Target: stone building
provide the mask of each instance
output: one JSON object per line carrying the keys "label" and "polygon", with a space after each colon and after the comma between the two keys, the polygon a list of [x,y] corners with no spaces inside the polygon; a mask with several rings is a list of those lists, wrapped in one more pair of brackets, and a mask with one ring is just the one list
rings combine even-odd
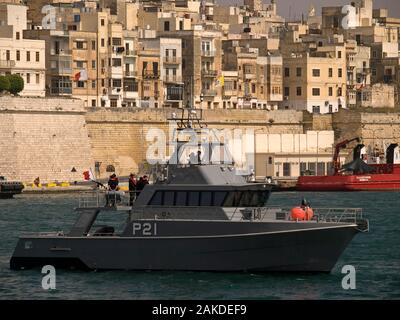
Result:
{"label": "stone building", "polygon": [[[344,46],[339,44],[333,44],[329,46],[324,46],[313,49],[306,48],[300,43],[296,52],[289,50],[283,53],[283,94],[284,98],[281,107],[285,109],[305,110],[315,113],[329,113],[336,112],[341,108],[346,108],[346,92],[347,88],[346,83],[346,51]],[[290,48],[296,48],[295,45]]]}
{"label": "stone building", "polygon": [[23,32],[27,27],[27,6],[16,3],[0,3],[0,75],[13,74],[19,74],[24,80],[24,90],[18,94],[22,96],[45,96],[45,41],[25,39]]}

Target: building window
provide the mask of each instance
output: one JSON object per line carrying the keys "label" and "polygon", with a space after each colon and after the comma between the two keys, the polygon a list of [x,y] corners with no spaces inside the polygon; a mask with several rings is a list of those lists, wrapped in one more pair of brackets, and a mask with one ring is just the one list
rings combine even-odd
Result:
{"label": "building window", "polygon": [[115,67],[121,67],[122,65],[122,60],[119,58],[113,58],[112,61],[112,66]]}
{"label": "building window", "polygon": [[76,49],[84,49],[84,42],[82,41],[76,41]]}
{"label": "building window", "polygon": [[30,81],[30,73],[27,73],[26,76],[26,81],[29,85]]}
{"label": "building window", "polygon": [[301,176],[305,175],[305,174],[307,170],[307,163],[303,162],[300,162],[300,174]]}
{"label": "building window", "polygon": [[313,106],[312,108],[312,112],[315,113],[320,113],[320,106]]}
{"label": "building window", "polygon": [[121,46],[122,42],[121,38],[112,38],[112,45],[115,46]]}
{"label": "building window", "polygon": [[338,51],[338,58],[341,59],[342,57],[342,52],[340,51]]}
{"label": "building window", "polygon": [[313,69],[312,72],[313,77],[320,77],[320,69]]}
{"label": "building window", "polygon": [[317,174],[318,176],[325,175],[325,162],[318,162],[317,165]]}
{"label": "building window", "polygon": [[315,175],[316,173],[316,163],[312,162],[308,163],[308,168],[310,175]]}
{"label": "building window", "polygon": [[40,82],[40,75],[38,74],[36,74],[36,84],[39,84]]}
{"label": "building window", "polygon": [[256,92],[256,86],[257,85],[253,84],[251,86],[252,93],[255,94]]}
{"label": "building window", "polygon": [[79,68],[83,68],[84,66],[84,62],[82,61],[76,61],[76,67]]}
{"label": "building window", "polygon": [[285,73],[285,77],[290,77],[290,68],[285,68],[284,75]]}
{"label": "building window", "polygon": [[284,96],[287,96],[287,98],[290,94],[290,88],[289,87],[285,87],[284,90]]}
{"label": "building window", "polygon": [[74,15],[74,22],[76,23],[80,22],[81,18],[80,20],[80,15]]}
{"label": "building window", "polygon": [[10,50],[6,50],[6,60],[9,61],[10,61]]}
{"label": "building window", "polygon": [[179,30],[183,30],[184,28],[182,19],[180,22],[179,20]]}
{"label": "building window", "polygon": [[27,51],[26,54],[26,61],[30,61],[30,51]]}
{"label": "building window", "polygon": [[301,77],[302,75],[302,68],[298,67],[297,69],[296,67],[296,75],[297,77]]}
{"label": "building window", "polygon": [[96,107],[96,100],[94,99],[91,100],[91,105],[92,107]]}
{"label": "building window", "polygon": [[122,79],[112,79],[112,86],[115,88],[121,88],[122,85],[121,80]]}
{"label": "building window", "polygon": [[19,61],[20,61],[20,52],[18,49],[16,52],[16,60]]}
{"label": "building window", "polygon": [[291,164],[286,162],[284,162],[283,165],[283,176],[290,177],[291,175]]}
{"label": "building window", "polygon": [[104,47],[105,45],[105,40],[103,37],[101,40],[101,47]]}
{"label": "building window", "polygon": [[329,87],[329,96],[333,96],[333,88],[331,87]]}
{"label": "building window", "polygon": [[96,50],[96,41],[92,41],[91,44],[91,46],[92,50]]}
{"label": "building window", "polygon": [[333,77],[333,69],[331,68],[329,68],[329,77]]}
{"label": "building window", "polygon": [[84,81],[77,81],[77,84],[76,84],[78,88],[84,88],[85,86],[85,85]]}
{"label": "building window", "polygon": [[338,91],[337,92],[339,97],[343,96],[342,95],[342,88],[338,88]]}
{"label": "building window", "polygon": [[19,40],[20,38],[20,32],[16,32],[16,40]]}
{"label": "building window", "polygon": [[101,26],[104,26],[105,25],[105,21],[106,20],[102,19],[99,21],[101,22]]}
{"label": "building window", "polygon": [[338,77],[341,78],[342,76],[342,68],[339,68],[338,71]]}
{"label": "building window", "polygon": [[315,96],[320,96],[320,88],[312,88],[312,95]]}
{"label": "building window", "polygon": [[170,31],[170,22],[168,21],[164,21],[164,31]]}
{"label": "building window", "polygon": [[92,60],[92,69],[96,69],[96,60]]}
{"label": "building window", "polygon": [[92,89],[95,89],[96,87],[96,80],[92,80],[91,85],[92,83]]}
{"label": "building window", "polygon": [[110,99],[110,107],[116,108],[117,106],[117,99]]}
{"label": "building window", "polygon": [[36,62],[39,62],[40,60],[40,52],[36,52]]}
{"label": "building window", "polygon": [[302,94],[302,87],[298,87],[296,88],[297,96],[301,96]]}

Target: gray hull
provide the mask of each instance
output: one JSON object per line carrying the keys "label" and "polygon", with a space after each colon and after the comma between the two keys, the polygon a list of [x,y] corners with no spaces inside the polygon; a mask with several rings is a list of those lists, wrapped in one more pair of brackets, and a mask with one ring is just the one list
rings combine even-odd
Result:
{"label": "gray hull", "polygon": [[[294,272],[330,272],[346,247],[357,232],[354,225],[348,224],[323,226],[316,224],[302,224],[302,229],[295,229],[295,223],[286,224],[286,231],[273,223],[243,223],[243,229],[241,234],[225,234],[193,236],[185,234],[179,237],[173,236],[143,237],[34,237],[20,238],[10,263],[11,269],[38,267],[48,264],[58,267],[70,267],[90,269],[159,270],[206,271],[225,271],[236,272],[241,271],[264,272],[273,271]],[[181,225],[181,230],[188,230],[187,226]],[[271,224],[277,231],[271,232]],[[237,229],[241,229],[240,225],[233,225]],[[248,230],[254,226],[258,230]],[[31,245],[30,249],[25,248],[27,244]]]}

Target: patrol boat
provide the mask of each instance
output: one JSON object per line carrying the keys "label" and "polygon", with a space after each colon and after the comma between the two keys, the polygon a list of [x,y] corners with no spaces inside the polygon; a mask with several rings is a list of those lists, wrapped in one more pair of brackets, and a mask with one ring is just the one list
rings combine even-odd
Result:
{"label": "patrol boat", "polygon": [[[51,265],[64,268],[142,270],[177,270],[184,271],[253,272],[330,272],[346,247],[357,233],[368,231],[368,220],[363,218],[361,209],[313,208],[313,218],[309,220],[293,219],[290,209],[266,206],[273,185],[262,183],[250,183],[241,175],[236,173],[233,165],[214,160],[205,162],[204,155],[227,153],[227,148],[223,143],[191,144],[185,139],[177,137],[175,141],[176,147],[171,159],[177,159],[158,169],[154,183],[147,185],[130,207],[123,204],[129,204],[129,196],[124,200],[124,196],[115,194],[116,198],[110,201],[114,194],[97,192],[91,199],[83,196],[77,209],[79,216],[69,232],[25,234],[20,237],[10,262],[10,269],[21,269]],[[116,231],[115,226],[95,226],[99,214],[115,214],[116,210],[126,212],[127,218],[121,232]],[[178,124],[177,135],[190,131],[197,133],[205,128],[197,128],[189,121]],[[187,110],[182,110],[182,119],[186,119],[183,115]],[[182,161],[188,154],[190,160]]]}

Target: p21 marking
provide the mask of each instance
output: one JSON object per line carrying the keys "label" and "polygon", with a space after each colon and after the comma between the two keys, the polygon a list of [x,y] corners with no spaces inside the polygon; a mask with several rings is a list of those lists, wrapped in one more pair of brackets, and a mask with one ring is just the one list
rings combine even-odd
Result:
{"label": "p21 marking", "polygon": [[157,234],[157,223],[153,223],[147,222],[144,223],[136,222],[132,224],[132,230],[133,236],[156,236]]}

